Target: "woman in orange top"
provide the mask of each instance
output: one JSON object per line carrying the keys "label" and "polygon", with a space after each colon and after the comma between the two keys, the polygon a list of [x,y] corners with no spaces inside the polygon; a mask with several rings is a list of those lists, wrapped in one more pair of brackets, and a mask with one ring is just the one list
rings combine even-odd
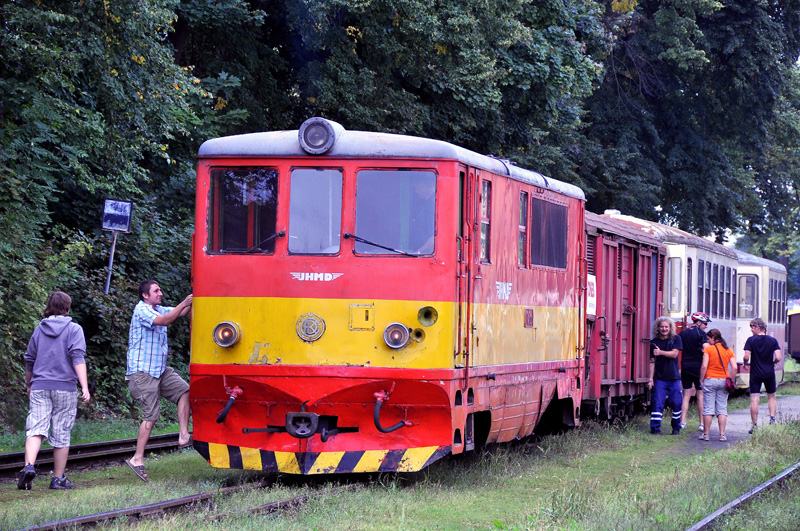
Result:
{"label": "woman in orange top", "polygon": [[709,346],[704,349],[700,377],[702,383],[704,396],[703,411],[703,434],[699,436],[700,440],[710,441],[709,432],[713,416],[716,411],[720,434],[719,441],[727,441],[725,431],[727,419],[727,405],[728,393],[725,387],[725,378],[732,377],[735,382],[737,366],[734,353],[729,349],[726,342],[718,329],[712,329],[707,332]]}

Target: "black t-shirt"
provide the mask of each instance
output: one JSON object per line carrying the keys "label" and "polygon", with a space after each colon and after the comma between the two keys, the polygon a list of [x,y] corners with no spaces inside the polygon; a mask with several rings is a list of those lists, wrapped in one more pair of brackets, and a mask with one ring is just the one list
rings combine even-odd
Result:
{"label": "black t-shirt", "polygon": [[771,336],[767,335],[753,335],[747,339],[743,350],[751,352],[750,362],[751,366],[750,373],[760,378],[765,378],[774,375],[774,351],[781,349],[777,340]]}
{"label": "black t-shirt", "polygon": [[702,346],[707,340],[707,335],[697,325],[685,329],[679,334],[683,344],[680,369],[685,373],[695,375],[699,377],[703,358],[703,351]]}
{"label": "black t-shirt", "polygon": [[671,339],[663,339],[655,338],[651,339],[651,346],[650,353],[651,359],[655,359],[655,363],[654,380],[661,380],[666,381],[677,380],[681,379],[678,358],[669,358],[665,356],[654,356],[654,348],[657,347],[661,350],[670,351],[675,349],[682,350],[683,346],[680,335],[676,335]]}

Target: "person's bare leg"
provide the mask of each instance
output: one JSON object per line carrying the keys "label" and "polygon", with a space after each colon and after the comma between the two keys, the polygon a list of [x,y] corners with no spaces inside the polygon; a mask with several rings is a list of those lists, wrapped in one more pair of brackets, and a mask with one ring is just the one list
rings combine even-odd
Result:
{"label": "person's bare leg", "polygon": [[750,408],[751,421],[753,425],[757,424],[759,404],[760,400],[760,393],[751,393],[750,397],[751,401]]}
{"label": "person's bare leg", "polygon": [[698,414],[699,418],[703,418],[703,400],[704,394],[702,390],[702,389],[696,391],[696,399],[698,410]]}
{"label": "person's bare leg", "polygon": [[182,395],[179,400],[177,406],[178,410],[179,432],[179,444],[186,444],[189,440],[188,424],[191,412],[189,400],[189,393],[187,392]]}
{"label": "person's bare leg", "polygon": [[154,421],[143,421],[140,426],[137,438],[136,451],[133,457],[130,459],[130,463],[137,466],[144,464],[144,456],[145,450],[155,423]]}
{"label": "person's bare leg", "polygon": [[42,442],[44,437],[40,435],[34,435],[26,439],[25,448],[25,457],[26,465],[29,464],[34,465],[41,447]]}
{"label": "person's bare leg", "polygon": [[688,413],[689,406],[690,402],[692,389],[683,389],[683,394],[681,416],[681,423],[686,425],[686,420]]}
{"label": "person's bare leg", "polygon": [[776,398],[776,394],[774,393],[768,394],[768,408],[770,417],[773,418],[776,416],[777,405]]}
{"label": "person's bare leg", "polygon": [[54,448],[53,453],[54,460],[54,464],[53,477],[59,478],[63,476],[65,471],[66,464],[68,459],[69,451],[69,446],[61,448]]}
{"label": "person's bare leg", "polygon": [[726,427],[727,421],[727,415],[718,415],[717,420],[718,418],[718,423],[720,432],[720,436],[724,436],[725,434]]}
{"label": "person's bare leg", "polygon": [[703,423],[703,430],[705,435],[709,435],[710,428],[713,421],[713,415],[704,415],[703,417],[702,415]]}

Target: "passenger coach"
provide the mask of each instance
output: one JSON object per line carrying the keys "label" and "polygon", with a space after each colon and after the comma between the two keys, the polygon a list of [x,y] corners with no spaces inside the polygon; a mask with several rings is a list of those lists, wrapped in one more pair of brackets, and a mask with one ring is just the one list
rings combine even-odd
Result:
{"label": "passenger coach", "polygon": [[[737,250],[739,266],[738,285],[738,314],[736,332],[736,343],[738,347],[735,351],[739,363],[743,362],[743,351],[746,340],[751,336],[750,321],[756,318],[762,318],[767,325],[767,333],[777,339],[783,354],[787,355],[786,331],[787,321],[787,273],[785,267],[778,263]],[[749,367],[742,367],[742,371],[737,379],[742,387],[749,387]],[[783,381],[784,359],[776,365],[776,378],[778,382]]]}
{"label": "passenger coach", "polygon": [[213,466],[304,474],[381,471],[417,471],[448,454],[457,454],[488,442],[506,442],[532,433],[548,408],[557,422],[576,423],[582,396],[584,319],[584,193],[578,188],[444,142],[414,137],[345,130],[335,122],[313,117],[298,130],[259,133],[209,140],[200,147],[197,174],[197,204],[192,266],[194,296],[190,377],[195,447]]}

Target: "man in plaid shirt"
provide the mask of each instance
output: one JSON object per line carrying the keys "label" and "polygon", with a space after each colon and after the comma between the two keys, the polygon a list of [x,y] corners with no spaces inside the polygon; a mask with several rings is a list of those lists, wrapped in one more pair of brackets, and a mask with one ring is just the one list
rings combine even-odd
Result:
{"label": "man in plaid shirt", "polygon": [[131,395],[139,404],[143,412],[143,420],[139,428],[135,455],[126,462],[141,480],[147,481],[144,464],[144,452],[155,422],[160,416],[159,403],[161,396],[177,404],[179,425],[179,447],[183,448],[191,446],[192,442],[188,429],[190,412],[189,395],[189,385],[172,368],[165,366],[168,352],[167,327],[179,318],[188,314],[191,310],[192,298],[191,293],[177,307],[164,307],[160,305],[163,295],[161,288],[155,281],[148,280],[141,283],[138,290],[140,301],[135,307],[130,325],[126,377]]}

